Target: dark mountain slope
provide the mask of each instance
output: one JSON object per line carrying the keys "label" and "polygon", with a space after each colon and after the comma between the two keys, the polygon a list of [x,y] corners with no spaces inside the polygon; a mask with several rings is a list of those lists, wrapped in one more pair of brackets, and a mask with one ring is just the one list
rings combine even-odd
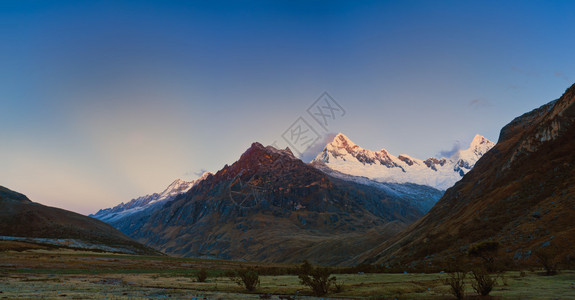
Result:
{"label": "dark mountain slope", "polygon": [[562,257],[575,254],[575,227],[573,222],[575,213],[575,85],[568,89],[562,97],[515,119],[502,129],[497,145],[480,159],[471,171],[442,197],[429,213],[395,238],[362,255],[366,262],[399,262],[416,264],[424,261],[429,262],[466,249],[472,243],[489,239],[500,241],[506,253],[520,263],[530,258],[532,250],[550,246],[557,247]]}
{"label": "dark mountain slope", "polygon": [[[383,189],[333,178],[295,158],[289,149],[281,150],[255,143],[235,163],[204,179],[184,195],[164,205],[130,235],[137,240],[169,254],[192,257],[208,257],[276,262],[299,262],[304,259],[326,264],[336,264],[341,263],[389,238],[424,214],[414,203],[418,201],[391,189]],[[419,186],[411,185],[415,189]]]}
{"label": "dark mountain slope", "polygon": [[[147,254],[159,254],[155,251],[140,244],[118,231],[108,224],[92,218],[61,209],[45,206],[31,201],[24,195],[0,186],[0,235],[4,241],[13,239],[60,245],[70,245],[74,246],[128,253]],[[76,240],[72,245],[69,240]]]}

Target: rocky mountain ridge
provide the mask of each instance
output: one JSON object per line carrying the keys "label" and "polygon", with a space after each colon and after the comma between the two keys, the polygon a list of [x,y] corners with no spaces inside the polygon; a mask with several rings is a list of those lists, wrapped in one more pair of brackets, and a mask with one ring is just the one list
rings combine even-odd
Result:
{"label": "rocky mountain ridge", "polygon": [[553,248],[558,258],[575,257],[572,247],[575,233],[572,223],[575,213],[573,202],[575,198],[575,142],[575,85],[572,85],[561,97],[515,119],[502,129],[497,145],[477,162],[474,168],[449,190],[427,214],[396,237],[363,254],[364,262],[389,264],[428,265],[465,251],[473,243],[488,240],[500,241],[506,256],[520,264],[533,262],[533,252],[546,247]]}
{"label": "rocky mountain ridge", "polygon": [[126,203],[121,203],[114,207],[100,210],[94,214],[89,216],[108,223],[116,227],[120,227],[118,224],[122,223],[122,219],[129,217],[134,214],[140,213],[152,207],[157,206],[162,203],[174,200],[178,196],[188,191],[193,186],[204,179],[212,173],[206,172],[197,179],[192,181],[186,181],[179,179],[174,180],[162,193],[155,193],[136,198]]}
{"label": "rocky mountain ridge", "polygon": [[426,186],[410,185],[403,189],[418,189],[422,192],[405,193],[398,187],[393,191],[332,177],[294,157],[289,149],[281,150],[254,142],[236,162],[207,177],[181,196],[164,204],[149,215],[130,224],[125,232],[140,242],[169,254],[178,256],[229,259],[239,259],[274,262],[300,262],[304,259],[325,264],[340,264],[363,251],[392,236],[423,215],[424,211],[418,204],[422,194],[439,198],[441,192]]}
{"label": "rocky mountain ridge", "polygon": [[323,165],[322,170],[328,171],[329,169],[350,175],[366,177],[374,181],[396,183],[411,183],[430,186],[441,190],[445,190],[453,185],[472,169],[478,159],[490,150],[495,144],[482,136],[476,135],[468,148],[463,150],[459,150],[448,158],[436,158],[432,157],[425,160],[417,159],[405,154],[394,156],[384,149],[373,151],[362,148],[354,143],[340,132],[332,142],[327,144],[323,151],[311,162],[319,166]]}

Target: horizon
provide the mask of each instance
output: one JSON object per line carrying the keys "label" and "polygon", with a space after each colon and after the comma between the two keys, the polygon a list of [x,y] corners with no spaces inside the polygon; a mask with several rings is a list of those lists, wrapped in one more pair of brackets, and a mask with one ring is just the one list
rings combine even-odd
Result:
{"label": "horizon", "polygon": [[[466,148],[477,133],[496,143],[502,127],[517,117],[560,97],[575,79],[575,58],[566,50],[574,47],[575,20],[567,15],[575,9],[575,3],[548,3],[517,1],[491,2],[417,2],[367,1],[359,3],[342,1],[262,2],[230,2],[124,1],[95,3],[67,1],[36,2],[6,1],[1,4],[0,17],[7,25],[0,33],[4,44],[0,48],[0,98],[4,107],[0,112],[0,185],[28,196],[32,201],[88,215],[144,195],[163,191],[176,177],[187,181],[199,177],[203,171],[215,172],[238,159],[253,141],[290,149],[306,161],[339,131],[364,149],[385,149],[394,155],[405,154],[422,159]],[[308,126],[317,133],[310,143],[295,151],[286,139],[288,130],[299,124]],[[317,101],[327,101],[332,117],[316,113]]]}

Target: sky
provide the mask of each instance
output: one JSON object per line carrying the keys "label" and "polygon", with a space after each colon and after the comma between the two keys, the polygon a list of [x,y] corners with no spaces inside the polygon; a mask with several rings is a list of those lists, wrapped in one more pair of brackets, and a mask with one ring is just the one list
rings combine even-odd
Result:
{"label": "sky", "polygon": [[[407,154],[419,158],[446,155],[470,142],[477,133],[497,142],[500,129],[514,118],[559,97],[575,80],[575,2],[569,1],[209,1],[65,1],[0,0],[0,185],[23,193],[36,202],[87,214],[143,195],[161,191],[176,178],[192,180],[205,171],[215,172],[238,158],[253,142],[295,148],[306,161],[314,157],[337,132],[342,132],[358,145],[375,151],[384,148],[394,155]],[[309,141],[305,145],[294,143],[295,129],[307,131]]]}

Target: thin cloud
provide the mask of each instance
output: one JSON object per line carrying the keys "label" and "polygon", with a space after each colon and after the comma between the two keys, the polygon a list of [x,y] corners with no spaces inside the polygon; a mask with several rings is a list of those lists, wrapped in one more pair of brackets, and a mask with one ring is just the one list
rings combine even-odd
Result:
{"label": "thin cloud", "polygon": [[326,133],[326,134],[314,144],[310,147],[303,153],[301,154],[300,159],[306,163],[310,162],[324,149],[327,144],[333,141],[337,134],[335,133]]}
{"label": "thin cloud", "polygon": [[197,171],[190,171],[185,173],[185,176],[192,176],[198,177],[202,176],[205,172],[208,172],[208,170],[202,168]]}
{"label": "thin cloud", "polygon": [[490,107],[491,105],[490,101],[489,101],[485,99],[481,99],[477,98],[477,99],[470,100],[468,104],[469,104],[469,106],[477,108],[482,107]]}
{"label": "thin cloud", "polygon": [[530,76],[538,76],[540,75],[536,72],[535,72],[528,70],[523,69],[515,66],[511,66],[511,70],[526,76],[532,77]]}
{"label": "thin cloud", "polygon": [[569,79],[564,73],[560,72],[556,72],[555,71],[554,76],[560,78],[564,80],[568,83],[572,83],[571,82]]}
{"label": "thin cloud", "polygon": [[456,141],[453,146],[452,149],[448,150],[443,150],[439,152],[439,157],[450,157],[462,148],[461,147],[460,141]]}

